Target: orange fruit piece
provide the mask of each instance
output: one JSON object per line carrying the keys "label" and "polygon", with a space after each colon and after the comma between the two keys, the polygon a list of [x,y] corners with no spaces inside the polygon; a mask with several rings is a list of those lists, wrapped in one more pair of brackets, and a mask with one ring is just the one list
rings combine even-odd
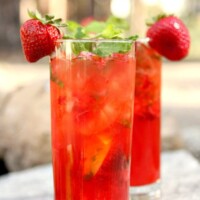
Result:
{"label": "orange fruit piece", "polygon": [[89,138],[86,138],[85,142],[84,143],[84,161],[83,174],[85,179],[89,179],[93,177],[98,171],[102,165],[110,149],[112,140],[112,136],[108,134],[103,134],[93,135]]}

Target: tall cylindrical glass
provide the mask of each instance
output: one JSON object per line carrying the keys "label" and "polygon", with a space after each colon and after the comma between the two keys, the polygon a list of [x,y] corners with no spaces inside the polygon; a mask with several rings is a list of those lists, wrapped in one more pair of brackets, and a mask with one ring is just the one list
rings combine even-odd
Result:
{"label": "tall cylindrical glass", "polygon": [[131,186],[130,190],[131,196],[131,200],[135,200],[140,199],[137,197],[147,197],[144,199],[150,199],[154,197],[153,199],[159,198],[160,194],[160,184],[159,186],[160,178],[160,137],[161,107],[160,103],[161,81],[161,58],[159,54],[147,45],[147,43],[141,42],[137,42],[136,49],[136,73],[135,96],[134,124],[133,129],[131,172]]}
{"label": "tall cylindrical glass", "polygon": [[55,200],[128,200],[129,198],[131,142],[134,98],[135,50],[133,42],[126,40],[61,40],[57,42],[55,53],[52,54],[50,62],[51,80],[51,105],[52,145],[52,153],[55,195]]}

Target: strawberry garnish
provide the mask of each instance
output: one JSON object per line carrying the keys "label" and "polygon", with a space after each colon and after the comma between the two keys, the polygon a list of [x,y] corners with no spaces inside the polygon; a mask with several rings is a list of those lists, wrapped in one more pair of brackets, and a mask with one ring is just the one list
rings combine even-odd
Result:
{"label": "strawberry garnish", "polygon": [[46,17],[41,17],[41,16],[38,12],[34,13],[35,12],[29,12],[29,16],[33,19],[28,20],[23,24],[22,25],[20,29],[20,33],[21,41],[24,53],[28,62],[35,62],[40,59],[46,56],[51,54],[54,50],[55,48],[55,44],[56,40],[62,37],[58,27],[62,25],[61,23],[61,19],[54,19],[54,17],[49,15],[44,16]]}
{"label": "strawberry garnish", "polygon": [[175,61],[181,60],[182,59],[188,55],[190,44],[190,37],[188,29],[182,21],[182,20],[175,16],[171,15],[168,16],[164,15],[160,15],[155,23],[151,25],[147,32],[147,37],[149,37],[150,38],[149,45],[159,53],[163,56],[170,60]]}

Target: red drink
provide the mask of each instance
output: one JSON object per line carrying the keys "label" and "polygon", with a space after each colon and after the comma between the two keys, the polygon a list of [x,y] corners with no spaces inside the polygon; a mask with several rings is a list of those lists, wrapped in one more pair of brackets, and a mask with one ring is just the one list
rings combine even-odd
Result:
{"label": "red drink", "polygon": [[[128,191],[129,185],[131,141],[133,102],[134,81],[133,77],[135,68],[135,62],[132,48],[129,52],[123,53],[114,53],[108,56],[102,57],[89,52],[82,52],[77,55],[72,54],[70,45],[72,41],[61,41],[60,47],[56,49],[56,56],[51,58],[51,99],[52,121],[52,146],[54,177],[55,200],[128,200],[129,196]],[[110,42],[110,46],[115,45]],[[72,43],[76,44],[75,39]],[[84,46],[87,43],[83,41]]]}
{"label": "red drink", "polygon": [[135,97],[135,104],[133,132],[132,149],[131,174],[131,186],[133,187],[146,186],[150,184],[156,183],[160,178],[160,100],[161,78],[161,57],[152,49],[146,45],[141,43],[137,43],[136,52],[136,74]]}

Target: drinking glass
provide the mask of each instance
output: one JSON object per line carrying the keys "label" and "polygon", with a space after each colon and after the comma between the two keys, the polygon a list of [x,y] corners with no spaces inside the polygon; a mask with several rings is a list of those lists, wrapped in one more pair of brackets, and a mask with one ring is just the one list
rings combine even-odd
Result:
{"label": "drinking glass", "polygon": [[50,64],[51,82],[50,80],[51,96],[51,115],[52,137],[52,157],[54,180],[55,200],[129,200],[130,171],[131,141],[133,116],[135,71],[135,51],[134,42],[127,40],[75,40],[67,39],[57,41],[55,52],[51,55]]}
{"label": "drinking glass", "polygon": [[131,200],[137,200],[141,198],[148,197],[144,199],[155,199],[160,197],[160,132],[161,110],[160,103],[161,81],[161,57],[158,53],[148,46],[147,40],[137,42],[136,47],[136,79],[135,90],[134,117],[132,141],[132,150],[131,173],[131,177],[130,190]]}

